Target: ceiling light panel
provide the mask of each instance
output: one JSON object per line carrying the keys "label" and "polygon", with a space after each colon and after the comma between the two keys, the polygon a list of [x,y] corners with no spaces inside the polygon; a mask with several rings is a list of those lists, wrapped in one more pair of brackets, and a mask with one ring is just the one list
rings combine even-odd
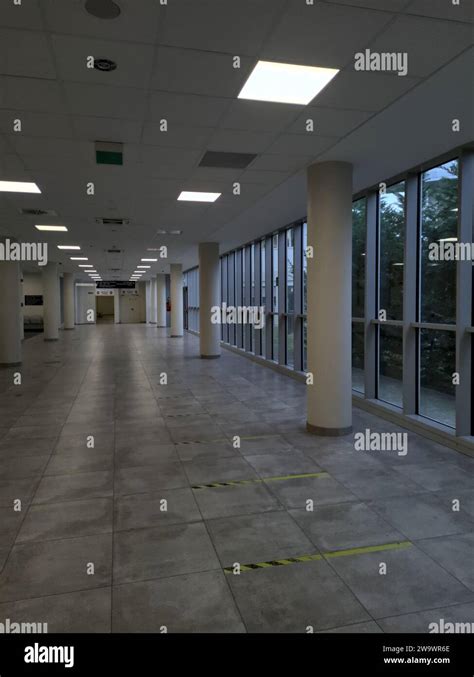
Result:
{"label": "ceiling light panel", "polygon": [[190,191],[182,191],[178,197],[178,201],[204,202],[215,202],[221,195],[221,193],[202,192]]}

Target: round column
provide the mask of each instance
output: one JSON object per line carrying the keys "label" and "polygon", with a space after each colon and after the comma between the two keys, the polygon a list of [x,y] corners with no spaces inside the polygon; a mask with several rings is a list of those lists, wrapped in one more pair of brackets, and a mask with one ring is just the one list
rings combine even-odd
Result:
{"label": "round column", "polygon": [[199,243],[199,312],[200,350],[201,358],[210,359],[221,357],[220,340],[221,326],[211,322],[212,312],[212,307],[220,307],[220,280],[219,257],[219,243]]}
{"label": "round column", "polygon": [[183,303],[183,281],[182,264],[171,264],[170,268],[171,274],[171,328],[171,337],[182,337],[183,335],[184,316]]}
{"label": "round column", "polygon": [[307,386],[307,430],[319,435],[332,436],[350,434],[352,427],[351,307],[352,275],[352,165],[344,162],[325,162],[311,166],[308,170],[308,246],[313,247],[314,257],[308,259],[307,336],[308,354],[308,370],[313,376],[313,384]]}
{"label": "round column", "polygon": [[43,303],[44,341],[53,341],[58,340],[59,336],[60,314],[60,293],[59,288],[58,263],[48,263],[43,269]]}
{"label": "round column", "polygon": [[166,278],[165,274],[157,274],[156,279],[156,288],[157,310],[157,327],[166,327]]}
{"label": "round column", "polygon": [[64,330],[73,330],[75,327],[75,314],[74,281],[74,277],[73,273],[64,273],[63,277],[64,283]]}
{"label": "round column", "polygon": [[12,367],[20,365],[22,360],[21,339],[21,330],[20,325],[22,312],[21,309],[21,286],[20,267],[18,262],[0,262],[0,288],[2,292],[2,300],[0,304],[0,366]]}

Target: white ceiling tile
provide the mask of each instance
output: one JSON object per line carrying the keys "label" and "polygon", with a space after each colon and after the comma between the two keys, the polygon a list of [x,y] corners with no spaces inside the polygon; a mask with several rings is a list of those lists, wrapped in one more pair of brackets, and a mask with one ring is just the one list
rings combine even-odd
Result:
{"label": "white ceiling tile", "polygon": [[229,99],[211,97],[190,95],[174,93],[154,92],[151,94],[150,113],[151,121],[167,120],[169,127],[177,125],[190,125],[207,127],[216,125],[223,114],[229,105]]}
{"label": "white ceiling tile", "polygon": [[277,134],[272,133],[245,131],[238,130],[220,129],[215,132],[210,139],[208,145],[208,150],[217,151],[248,153],[260,153],[266,150],[275,139]]}
{"label": "white ceiling tile", "polygon": [[332,4],[349,5],[359,7],[396,12],[403,10],[404,8],[410,0],[326,0]]}
{"label": "white ceiling tile", "polygon": [[406,13],[415,14],[423,16],[434,17],[456,21],[474,22],[474,12],[473,5],[471,0],[461,0],[460,4],[455,4],[451,1],[441,0],[411,0],[406,9]]}
{"label": "white ceiling tile", "polygon": [[411,89],[419,80],[408,76],[402,77],[392,74],[374,73],[348,70],[340,73],[334,79],[316,99],[319,106],[352,109],[363,111],[376,111],[380,110],[394,101]]}
{"label": "white ceiling tile", "polygon": [[234,55],[198,50],[162,47],[158,49],[154,72],[150,88],[160,90],[223,97],[236,97],[250,73],[255,63],[254,59],[240,57],[240,68],[234,68]]}
{"label": "white ceiling tile", "polygon": [[[126,86],[139,88],[147,88],[152,71],[153,49],[152,45],[140,45],[59,35],[52,35],[52,43],[61,80],[111,86]],[[115,71],[106,72],[87,67],[87,59],[91,56],[97,59],[110,59],[118,65]]]}
{"label": "white ceiling tile", "polygon": [[233,102],[221,121],[219,126],[222,128],[254,131],[273,132],[278,132],[282,131],[294,121],[304,108],[303,106],[287,104],[262,102],[242,100],[238,100]]}
{"label": "white ceiling tile", "polygon": [[72,133],[72,127],[68,116],[49,113],[34,113],[26,111],[16,110],[0,110],[0,131],[7,134],[17,135],[20,132],[15,132],[13,128],[13,121],[19,119],[21,123],[22,130],[20,134],[25,134],[29,136],[34,136],[60,138],[70,138]]}
{"label": "white ceiling tile", "polygon": [[316,155],[326,150],[337,142],[337,137],[323,137],[316,133],[307,133],[306,135],[300,134],[286,134],[280,135],[276,141],[268,148],[268,154],[297,155],[307,156],[308,155]]}
{"label": "white ceiling tile", "polygon": [[76,116],[72,119],[72,123],[76,136],[81,139],[86,139],[92,141],[98,140],[105,141],[128,143],[139,143],[142,126],[140,122],[136,121],[85,116]]}
{"label": "white ceiling tile", "polygon": [[59,83],[55,81],[22,77],[21,78],[7,77],[0,77],[0,108],[16,109],[30,111],[44,111],[57,113],[63,107]]}
{"label": "white ceiling tile", "polygon": [[436,19],[408,16],[401,16],[385,31],[378,38],[370,47],[372,52],[404,53],[408,54],[408,75],[414,77],[427,76],[449,61],[473,43],[473,34],[472,27],[468,24],[443,21]]}
{"label": "white ceiling tile", "polygon": [[285,171],[274,171],[254,170],[253,168],[245,171],[240,180],[243,182],[247,181],[251,183],[263,183],[276,185],[287,179],[290,175],[290,173]]}
{"label": "white ceiling tile", "polygon": [[124,118],[132,120],[142,120],[145,114],[146,102],[146,92],[142,90],[127,88],[96,85],[88,85],[80,83],[65,83],[64,88],[70,113],[76,115],[97,116],[115,118]]}
{"label": "white ceiling tile", "polygon": [[311,153],[305,156],[301,155],[296,156],[292,155],[274,154],[267,154],[259,156],[254,162],[251,169],[260,170],[275,171],[279,172],[284,171],[292,172],[297,171],[307,166],[312,161],[312,155]]}
{"label": "white ceiling tile", "polygon": [[170,124],[167,131],[161,131],[160,124],[146,123],[143,129],[142,142],[146,145],[151,145],[180,148],[199,149],[205,148],[209,139],[213,132],[213,128],[185,126],[179,126],[174,124]]}
{"label": "white ceiling tile", "polygon": [[11,1],[5,1],[1,4],[0,17],[2,26],[20,28],[41,30],[43,26],[41,15],[39,8],[38,0],[28,0],[28,2],[24,2],[20,5],[16,5]]}
{"label": "white ceiling tile", "polygon": [[42,0],[47,25],[50,30],[57,33],[95,37],[105,40],[114,40],[134,42],[154,43],[159,25],[164,18],[164,9],[157,0],[118,0],[122,12],[116,19],[104,20],[93,16],[86,11],[84,0]]}
{"label": "white ceiling tile", "polygon": [[166,11],[166,16],[160,38],[162,44],[214,51],[219,51],[237,55],[256,55],[275,17],[281,10],[287,0],[239,0],[238,2],[218,0],[180,0],[180,2],[169,2]]}
{"label": "white ceiling tile", "polygon": [[354,128],[366,121],[371,115],[371,113],[357,110],[345,110],[329,108],[313,107],[308,107],[287,131],[292,134],[308,134],[307,127],[308,121],[312,121],[314,125],[314,133],[324,136],[344,136]]}
{"label": "white ceiling tile", "polygon": [[284,13],[277,27],[266,42],[261,54],[261,58],[313,66],[340,68],[344,67],[358,50],[368,44],[391,19],[392,15],[388,13],[351,7],[318,3],[310,6],[303,2],[294,2],[289,5],[288,11]]}
{"label": "white ceiling tile", "polygon": [[2,28],[0,32],[0,73],[4,75],[10,75],[52,79],[56,78],[56,73],[47,40],[44,34],[36,32]]}

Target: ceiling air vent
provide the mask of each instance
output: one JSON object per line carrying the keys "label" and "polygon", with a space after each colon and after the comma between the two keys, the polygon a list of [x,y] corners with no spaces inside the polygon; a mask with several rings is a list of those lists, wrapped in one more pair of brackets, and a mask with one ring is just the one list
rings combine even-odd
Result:
{"label": "ceiling air vent", "polygon": [[56,216],[58,215],[56,211],[54,210],[35,209],[31,208],[26,208],[18,210],[20,211],[18,212],[23,215],[40,216]]}
{"label": "ceiling air vent", "polygon": [[123,165],[123,144],[121,143],[108,142],[96,141],[95,144],[96,162],[99,166],[101,164],[116,165]]}
{"label": "ceiling air vent", "polygon": [[246,153],[225,152],[207,151],[204,155],[199,165],[201,167],[227,168],[236,169],[245,169],[257,156],[256,154]]}
{"label": "ceiling air vent", "polygon": [[[96,217],[95,222],[100,225],[109,225],[113,226],[122,225],[127,225],[131,224],[129,219],[114,218],[97,218]],[[113,250],[116,251],[118,250]]]}

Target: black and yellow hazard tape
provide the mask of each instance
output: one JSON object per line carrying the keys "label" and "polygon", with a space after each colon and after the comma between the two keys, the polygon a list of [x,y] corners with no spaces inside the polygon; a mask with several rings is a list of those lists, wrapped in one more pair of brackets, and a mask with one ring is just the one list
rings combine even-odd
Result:
{"label": "black and yellow hazard tape", "polygon": [[206,489],[219,488],[252,484],[298,479],[305,478],[322,478],[329,477],[328,472],[318,472],[314,473],[309,473],[263,478],[257,478],[245,480],[235,480],[223,482],[216,482],[205,484],[195,485],[190,488],[195,489]]}
{"label": "black and yellow hazard tape", "polygon": [[[255,563],[239,564],[238,571],[243,572],[274,567],[284,566],[292,564],[309,562],[338,557],[361,555],[370,553],[394,550],[401,550],[412,546],[412,541],[402,541],[377,545],[352,548],[343,550],[331,551],[286,558]],[[235,574],[237,570],[235,566],[225,567],[223,570],[225,574]]]}

